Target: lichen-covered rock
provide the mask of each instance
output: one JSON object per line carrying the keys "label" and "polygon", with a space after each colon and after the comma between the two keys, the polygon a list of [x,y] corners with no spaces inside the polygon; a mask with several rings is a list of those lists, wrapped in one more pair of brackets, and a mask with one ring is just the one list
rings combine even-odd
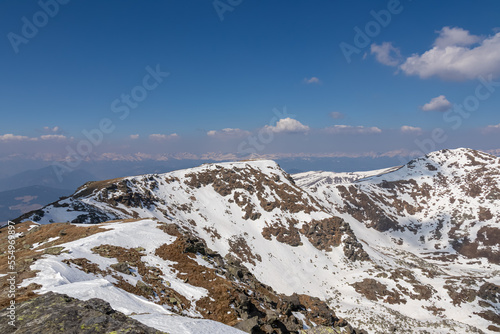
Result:
{"label": "lichen-covered rock", "polygon": [[110,267],[117,271],[125,274],[130,275],[131,273],[129,266],[124,262],[119,262],[115,264],[111,264]]}
{"label": "lichen-covered rock", "polygon": [[45,255],[46,254],[53,255],[59,255],[64,249],[64,247],[52,247],[44,250]]}
{"label": "lichen-covered rock", "polygon": [[500,286],[492,283],[484,283],[480,288],[478,295],[481,298],[490,301],[494,303],[500,303]]}
{"label": "lichen-covered rock", "polygon": [[[165,334],[163,332],[147,326],[127,316],[120,312],[113,310],[109,304],[101,299],[94,298],[86,301],[82,301],[68,296],[51,292],[45,294],[33,299],[17,305],[15,326],[10,325],[7,321],[0,322],[0,333],[26,334],[41,333],[47,334],[58,333],[72,333],[95,334],[104,333],[151,334]],[[0,312],[0,317],[5,320],[9,313],[9,309],[5,309]]]}
{"label": "lichen-covered rock", "polygon": [[314,328],[301,331],[301,334],[337,334],[338,332],[338,331],[331,327],[321,326],[319,326]]}

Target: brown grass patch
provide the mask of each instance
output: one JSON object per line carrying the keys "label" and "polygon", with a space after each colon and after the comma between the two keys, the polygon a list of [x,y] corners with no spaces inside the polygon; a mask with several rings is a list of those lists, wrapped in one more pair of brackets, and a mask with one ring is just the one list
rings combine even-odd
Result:
{"label": "brown grass patch", "polygon": [[[29,231],[28,230],[31,225],[36,225],[33,222],[29,221],[14,225],[17,233],[23,233],[22,237],[16,239],[15,248],[15,259],[16,285],[28,278],[36,277],[36,272],[31,270],[30,267],[33,263],[44,255],[44,252],[39,252],[36,250],[42,250],[46,248],[52,247],[98,233],[106,231],[97,225],[81,226],[77,226],[66,223],[57,223],[38,226]],[[0,272],[5,273],[12,271],[8,267],[8,227],[0,228]],[[27,287],[16,290],[16,303],[34,298],[36,295],[33,291],[40,287],[33,284]],[[0,277],[0,309],[7,307],[10,301],[7,294],[9,286],[7,280],[9,276]],[[59,237],[58,239],[44,244],[35,249],[31,248],[34,243],[42,242],[54,237]]]}

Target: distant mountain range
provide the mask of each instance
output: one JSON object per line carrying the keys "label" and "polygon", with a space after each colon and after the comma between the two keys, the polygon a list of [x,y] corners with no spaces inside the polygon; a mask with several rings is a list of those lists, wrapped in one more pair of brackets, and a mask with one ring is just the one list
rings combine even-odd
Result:
{"label": "distant mountain range", "polygon": [[[250,333],[426,333],[494,333],[500,331],[500,158],[468,148],[435,152],[398,167],[370,172],[349,173],[311,172],[289,175],[272,160],[205,164],[199,167],[160,174],[151,174],[85,183],[73,195],[17,218],[19,242],[24,251],[20,254],[21,298],[29,299],[49,290],[83,300],[97,297],[109,302],[111,307],[153,328],[170,333],[231,333],[237,329]],[[7,303],[5,296],[0,296],[0,306]],[[0,283],[5,286],[6,277],[0,277]]]}
{"label": "distant mountain range", "polygon": [[80,169],[66,173],[62,179],[59,179],[51,166],[33,170],[28,170],[8,177],[0,178],[0,191],[4,191],[33,186],[41,186],[58,189],[74,189],[85,182],[98,179],[90,173]]}
{"label": "distant mountain range", "polygon": [[70,195],[73,191],[69,190],[59,189],[43,186],[30,186],[26,187],[0,192],[0,225],[4,225],[8,221],[16,218],[25,213],[39,209],[48,204],[57,200],[61,197]]}
{"label": "distant mountain range", "polygon": [[[177,160],[173,159],[166,161],[156,161],[152,160],[138,161],[100,161],[82,162],[74,171],[65,171],[59,179],[51,165],[13,173],[21,167],[16,164],[0,164],[0,172],[9,176],[0,177],[0,192],[25,187],[37,185],[63,189],[74,189],[87,181],[96,181],[126,176],[153,173],[164,173],[176,170],[195,167],[205,163],[217,163],[213,160],[201,160],[191,159]],[[360,158],[330,157],[317,158],[313,157],[299,157],[295,158],[284,158],[277,160],[281,167],[289,173],[297,173],[312,170],[321,170],[341,172],[355,170],[370,170],[400,164],[400,159],[385,157],[374,158],[364,157]],[[29,161],[25,161],[25,165],[40,165]]]}

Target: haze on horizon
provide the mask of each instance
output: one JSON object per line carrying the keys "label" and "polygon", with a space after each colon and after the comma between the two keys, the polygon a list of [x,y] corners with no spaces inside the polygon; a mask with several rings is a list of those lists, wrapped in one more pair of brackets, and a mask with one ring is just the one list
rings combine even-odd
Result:
{"label": "haze on horizon", "polygon": [[498,108],[500,100],[500,31],[498,25],[499,3],[494,1],[464,2],[397,1],[321,2],[314,5],[304,1],[290,3],[283,0],[266,3],[243,1],[140,2],[46,0],[22,2],[10,0],[0,4],[4,16],[0,23],[3,34],[1,71],[3,120],[0,124],[0,160],[14,172],[16,167],[36,160],[38,165],[59,164],[62,169],[74,170],[84,161],[165,161],[170,159],[231,160],[253,157],[279,159],[295,157],[412,157],[443,148],[469,147],[495,154],[500,153]]}

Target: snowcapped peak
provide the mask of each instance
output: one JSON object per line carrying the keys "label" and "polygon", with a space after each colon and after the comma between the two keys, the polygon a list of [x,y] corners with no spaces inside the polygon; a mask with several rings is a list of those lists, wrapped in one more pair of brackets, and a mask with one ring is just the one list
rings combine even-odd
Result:
{"label": "snowcapped peak", "polygon": [[275,168],[280,166],[276,162],[272,160],[260,159],[250,159],[248,160],[243,160],[231,162],[222,162],[210,163],[202,164],[199,168],[220,166],[225,168],[240,167],[251,166],[257,168]]}
{"label": "snowcapped peak", "polygon": [[500,166],[500,158],[494,156],[489,154],[471,149],[463,148],[447,149],[433,152],[421,157],[413,159],[399,169],[384,174],[371,177],[368,179],[380,182],[382,179],[388,181],[407,180],[412,178],[431,177],[439,175],[454,176],[463,176],[466,174],[471,176],[477,174],[478,179],[483,176],[485,170],[489,170],[493,174],[498,174],[498,169]]}
{"label": "snowcapped peak", "polygon": [[456,166],[461,167],[473,165],[494,163],[498,162],[499,158],[489,154],[475,150],[467,148],[458,148],[456,149],[447,149],[434,152],[429,154],[424,157],[426,159],[434,162],[442,166]]}
{"label": "snowcapped peak", "polygon": [[241,160],[243,161],[210,163],[204,164],[198,167],[186,169],[178,172],[188,171],[189,172],[201,172],[209,170],[221,169],[251,169],[258,170],[263,173],[267,175],[274,174],[286,174],[276,162],[272,160]]}
{"label": "snowcapped peak", "polygon": [[208,163],[203,164],[198,167],[190,168],[164,173],[146,174],[135,176],[123,177],[114,179],[99,181],[90,181],[79,187],[73,195],[73,197],[87,197],[108,187],[116,187],[116,184],[121,183],[126,184],[131,183],[146,182],[155,179],[176,179],[183,178],[187,175],[192,175],[198,173],[205,173],[210,171],[223,170],[230,170],[237,171],[250,170],[261,173],[267,176],[282,176],[286,179],[291,179],[285,171],[273,160],[242,160],[244,161]]}

